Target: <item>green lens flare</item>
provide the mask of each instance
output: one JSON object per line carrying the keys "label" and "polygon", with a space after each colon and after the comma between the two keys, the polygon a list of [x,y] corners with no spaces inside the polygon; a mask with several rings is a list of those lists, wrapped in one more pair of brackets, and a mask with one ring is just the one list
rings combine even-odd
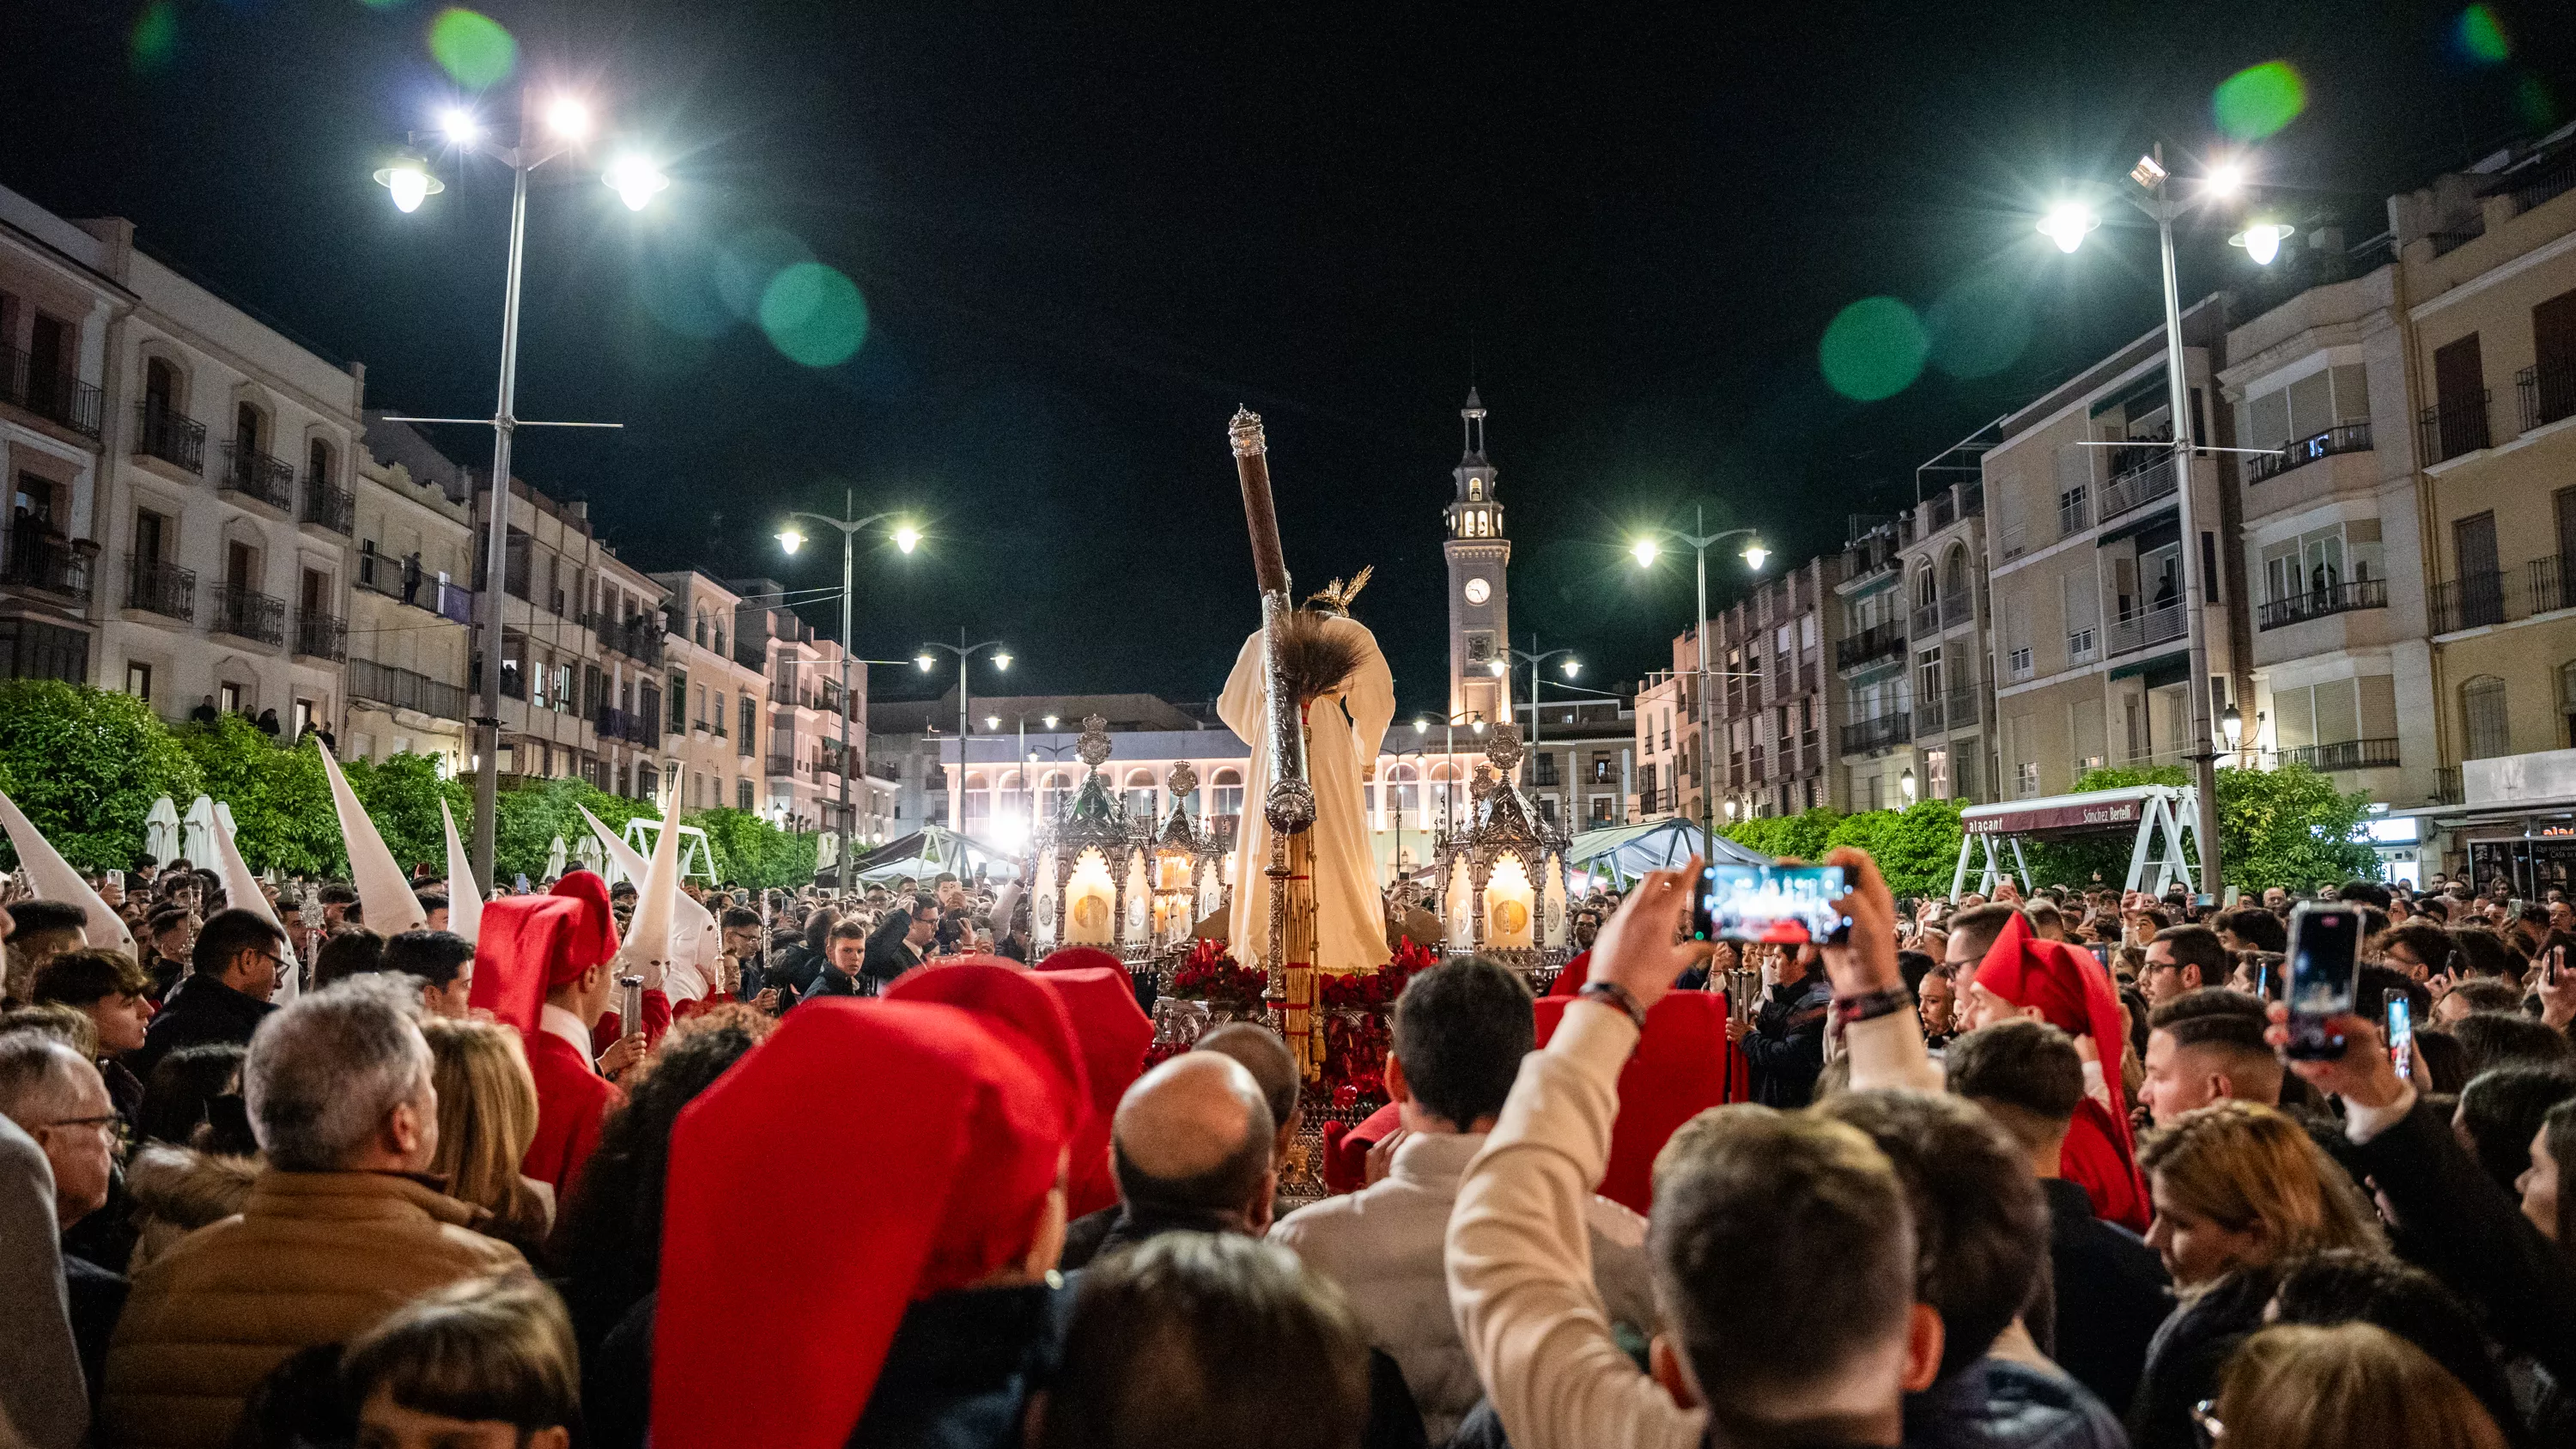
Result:
{"label": "green lens flare", "polygon": [[131,63],[139,73],[156,73],[166,68],[175,56],[178,34],[177,7],[173,0],[151,0],[140,11],[130,33],[129,44]]}
{"label": "green lens flare", "polygon": [[1859,401],[1876,401],[1900,393],[1921,374],[1930,345],[1922,322],[1908,305],[1892,297],[1869,297],[1846,306],[1828,325],[1819,347],[1819,364],[1825,380],[1836,392]]}
{"label": "green lens flare", "polygon": [[2300,115],[2307,104],[2307,86],[2301,74],[2286,61],[2271,61],[2242,70],[2219,85],[2213,95],[2213,109],[2218,126],[2229,136],[2241,141],[2261,139],[2280,131]]}
{"label": "green lens flare", "polygon": [[460,6],[443,10],[430,24],[428,35],[430,52],[443,69],[459,84],[474,90],[487,89],[506,79],[515,68],[517,48],[515,40],[505,28],[488,17]]}
{"label": "green lens flare", "polygon": [[817,368],[835,366],[859,352],[869,326],[866,306],[857,286],[847,276],[826,265],[808,261],[789,266],[771,279],[761,296],[758,314],[759,325],[779,351],[800,364]]}
{"label": "green lens flare", "polygon": [[2462,13],[2457,24],[2457,38],[2462,51],[2473,61],[2484,64],[2500,63],[2511,55],[2511,43],[2498,19],[2487,4],[2471,4]]}
{"label": "green lens flare", "polygon": [[2553,130],[2559,123],[2561,111],[2549,86],[2539,76],[2527,74],[2518,79],[2514,94],[2514,106],[2517,114],[2526,126],[2537,131]]}

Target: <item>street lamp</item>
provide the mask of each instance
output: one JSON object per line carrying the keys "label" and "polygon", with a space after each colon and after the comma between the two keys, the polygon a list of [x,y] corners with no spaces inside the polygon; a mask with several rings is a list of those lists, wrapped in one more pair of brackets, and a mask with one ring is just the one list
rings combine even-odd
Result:
{"label": "street lamp", "polygon": [[1907,807],[1915,803],[1918,788],[1915,774],[1910,764],[1901,773],[1899,781],[1900,793]]}
{"label": "street lamp", "polygon": [[[1659,527],[1633,541],[1630,551],[1641,567],[1651,567],[1660,555],[1659,538],[1671,538],[1694,550],[1696,577],[1697,702],[1700,717],[1703,853],[1713,853],[1713,814],[1714,702],[1710,696],[1711,650],[1709,646],[1706,565],[1708,548],[1739,535],[1749,540],[1741,555],[1750,569],[1758,572],[1769,555],[1753,528],[1738,528],[1714,533],[1690,533]],[[1695,505],[1695,528],[1705,529],[1704,506]]]}
{"label": "street lamp", "polygon": [[[793,509],[787,515],[789,521],[776,535],[783,552],[794,555],[807,539],[794,521],[801,519],[840,531],[843,541],[840,642],[842,653],[840,715],[840,755],[839,844],[841,881],[847,882],[851,847],[851,757],[849,733],[853,702],[849,667],[856,661],[853,625],[854,585],[854,544],[860,531],[896,515],[882,511],[863,517],[854,517],[854,494],[845,488],[844,510],[840,517]],[[914,532],[909,524],[899,522],[894,535],[899,548],[908,553],[900,541],[903,534]]]}
{"label": "street lamp", "polygon": [[[1528,663],[1531,671],[1530,701],[1532,721],[1529,743],[1533,750],[1538,745],[1540,729],[1539,692],[1542,666],[1551,659],[1562,659],[1561,670],[1568,681],[1579,675],[1580,665],[1572,649],[1567,648],[1538,652],[1538,636],[1534,633],[1531,649],[1526,651],[1506,646],[1502,655]],[[1504,657],[1498,656],[1494,667],[1498,676],[1504,672]]]}
{"label": "street lamp", "polygon": [[[2160,144],[2135,164],[2128,176],[2139,191],[2121,193],[2158,225],[2166,344],[2166,367],[2173,440],[2189,675],[2185,681],[2198,803],[2195,831],[2202,890],[2214,893],[2223,877],[2213,738],[2204,589],[2194,519],[2194,482],[2190,466],[2195,449],[2175,261],[2174,224],[2193,204],[2174,194]],[[2072,253],[2100,222],[2081,202],[2060,202],[2037,225],[2065,252]],[[2291,228],[2265,221],[2230,239],[2258,263],[2271,262]],[[2212,202],[2238,193],[2248,174],[2241,159],[2214,167],[2203,181],[2199,200]],[[2241,715],[2230,740],[2242,735]]]}
{"label": "street lamp", "polygon": [[[1445,835],[1453,826],[1452,800],[1458,784],[1454,736],[1455,728],[1462,722],[1469,724],[1473,735],[1480,737],[1486,732],[1487,724],[1481,713],[1472,711],[1449,716],[1444,723],[1445,755],[1444,765],[1448,778],[1442,782],[1442,828]],[[1427,717],[1417,716],[1413,723],[1417,736],[1425,735],[1432,724]]]}
{"label": "street lamp", "polygon": [[2244,731],[2244,722],[2240,709],[2231,702],[2220,715],[2220,727],[2228,752],[2235,753],[2240,750]]}
{"label": "street lamp", "polygon": [[[499,691],[505,633],[504,608],[513,431],[521,426],[621,427],[617,423],[539,423],[515,416],[515,393],[529,173],[580,148],[593,127],[589,110],[576,96],[558,95],[545,107],[548,137],[539,137],[530,121],[537,102],[523,94],[518,144],[504,147],[491,139],[472,111],[453,105],[440,113],[438,131],[453,149],[494,159],[512,168],[513,180],[497,409],[489,420],[387,416],[392,422],[489,424],[494,431],[489,530],[480,634],[484,668],[480,703],[473,864],[487,885],[493,878],[501,729]],[[446,190],[421,153],[407,149],[374,175],[402,213],[414,213],[427,197]],[[630,155],[611,167],[604,179],[637,211],[670,183],[649,161]]]}
{"label": "street lamp", "polygon": [[955,645],[934,641],[923,643],[915,657],[915,664],[926,673],[937,663],[934,651],[943,651],[957,656],[959,668],[959,757],[956,777],[949,792],[949,828],[962,833],[964,783],[967,760],[967,742],[970,735],[970,689],[968,665],[975,653],[992,650],[991,660],[996,670],[1008,670],[1011,656],[998,640],[966,644],[966,631],[961,626],[959,643]]}

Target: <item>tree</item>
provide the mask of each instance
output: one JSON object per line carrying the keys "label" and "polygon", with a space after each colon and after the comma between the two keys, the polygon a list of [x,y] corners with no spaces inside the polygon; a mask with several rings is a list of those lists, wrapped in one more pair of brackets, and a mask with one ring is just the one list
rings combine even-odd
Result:
{"label": "tree", "polygon": [[[2338,794],[2329,778],[2301,763],[2268,770],[2225,767],[2215,771],[2224,881],[2252,894],[2275,885],[2298,890],[2378,876],[2378,858],[2363,833],[2367,793]],[[2088,885],[2095,871],[2114,886],[2124,880],[2134,838],[2127,832],[2028,846],[2033,875],[2040,884]],[[2188,773],[2179,765],[2138,770],[2096,769],[2078,779],[2077,792],[2189,783]],[[2197,869],[2198,849],[2187,846],[2186,855]]]}
{"label": "tree", "polygon": [[443,799],[454,813],[460,832],[470,832],[472,823],[472,795],[462,779],[441,779],[438,757],[404,752],[381,761],[353,760],[342,765],[352,789],[374,822],[398,864],[408,867],[426,863],[443,876],[446,869],[445,832],[439,806]]}
{"label": "tree", "polygon": [[1921,799],[1903,811],[1874,811],[1848,816],[1833,828],[1823,845],[1826,850],[1851,844],[1868,852],[1876,863],[1896,896],[1946,896],[1956,867],[1961,842],[1960,803],[1954,800]]}
{"label": "tree", "polygon": [[82,869],[127,869],[144,850],[144,820],[156,798],[169,794],[181,810],[202,790],[200,769],[143,702],[130,696],[45,679],[0,682],[0,785],[67,860]]}
{"label": "tree", "polygon": [[725,807],[714,807],[687,818],[706,832],[718,875],[723,882],[763,889],[802,884],[813,880],[818,836],[786,833],[758,814]]}
{"label": "tree", "polygon": [[[614,831],[620,831],[628,820],[639,815],[658,820],[658,812],[648,803],[611,795],[580,779],[566,777],[515,785],[498,792],[494,872],[502,883],[524,874],[533,882],[542,877],[554,838],[562,837],[570,850],[592,834],[579,812],[586,807]],[[497,882],[483,882],[485,889],[492,889]]]}
{"label": "tree", "polygon": [[1832,832],[1845,817],[1828,807],[1817,807],[1796,815],[1751,818],[1733,823],[1719,833],[1751,849],[1777,857],[1812,860],[1821,855]]}
{"label": "tree", "polygon": [[205,793],[230,808],[244,861],[253,869],[317,875],[346,875],[345,844],[316,746],[308,742],[284,748],[239,716],[223,715],[211,723],[189,725],[175,732],[178,745],[198,763]]}

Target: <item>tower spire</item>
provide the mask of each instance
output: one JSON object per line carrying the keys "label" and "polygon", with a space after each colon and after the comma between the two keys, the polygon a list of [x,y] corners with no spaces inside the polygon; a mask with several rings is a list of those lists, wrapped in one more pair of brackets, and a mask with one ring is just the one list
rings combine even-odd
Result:
{"label": "tower spire", "polygon": [[1482,462],[1484,453],[1483,436],[1485,409],[1473,384],[1460,411],[1464,436],[1464,460],[1473,463]]}

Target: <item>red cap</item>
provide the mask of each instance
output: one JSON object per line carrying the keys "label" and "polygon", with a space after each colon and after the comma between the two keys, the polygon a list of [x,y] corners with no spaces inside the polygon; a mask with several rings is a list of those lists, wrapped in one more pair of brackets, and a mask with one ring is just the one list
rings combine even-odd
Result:
{"label": "red cap", "polygon": [[1086,946],[1068,946],[1055,951],[1038,963],[1036,969],[1047,972],[1096,968],[1113,968],[1124,974],[1126,969],[1120,958],[1108,951]]}
{"label": "red cap", "polygon": [[575,871],[561,878],[549,894],[508,896],[485,905],[477,938],[469,1001],[525,1032],[535,1032],[547,992],[612,959],[620,946],[605,881],[589,871]]}
{"label": "red cap", "polygon": [[2104,971],[2089,953],[2062,942],[2037,938],[2025,915],[2016,911],[1981,961],[1973,983],[2019,1008],[2036,1009],[2044,1021],[2072,1035],[2090,1036],[2101,1059],[2103,1079],[2112,1095],[2114,1137],[2124,1153],[2134,1160],[2134,1135],[2129,1123],[2122,1066],[2127,1039],[2122,1025],[2119,1002]]}
{"label": "red cap", "polygon": [[1551,983],[1546,994],[1552,997],[1571,997],[1577,995],[1588,980],[1590,950],[1586,949],[1570,959]]}
{"label": "red cap", "polygon": [[[1642,1214],[1651,1214],[1653,1162],[1667,1141],[1690,1117],[1728,1100],[1735,1048],[1726,1040],[1727,998],[1723,993],[1671,990],[1649,1010],[1635,1050],[1623,1068],[1617,1086],[1618,1106],[1607,1167],[1597,1192]],[[1536,1001],[1536,1040],[1543,1048],[1572,1002],[1552,995]]]}
{"label": "red cap", "polygon": [[[766,1449],[838,1449],[868,1404],[886,1351],[910,1302],[977,1282],[1021,1259],[1033,1242],[1064,1165],[1078,1089],[1059,1069],[1072,1058],[1052,996],[1022,997],[970,978],[989,974],[981,967],[921,971],[918,979],[961,978],[947,989],[982,998],[974,1010],[927,999],[810,1000],[685,1110],[672,1131],[655,1336],[652,1439],[670,1449],[757,1444]],[[830,1205],[834,1242],[823,1253],[742,1255],[731,1247],[742,1222],[776,1213],[787,1180],[799,1200]],[[712,1370],[758,1343],[773,1381],[797,1386],[793,1393],[744,1393],[736,1379]]]}
{"label": "red cap", "polygon": [[1076,1044],[1083,1058],[1090,1094],[1090,1120],[1075,1142],[1068,1211],[1077,1216],[1117,1204],[1118,1196],[1108,1157],[1114,1113],[1127,1088],[1143,1073],[1145,1055],[1154,1040],[1154,1026],[1137,1002],[1133,982],[1123,966],[1048,969],[1030,978],[1056,995],[1071,1021]]}

